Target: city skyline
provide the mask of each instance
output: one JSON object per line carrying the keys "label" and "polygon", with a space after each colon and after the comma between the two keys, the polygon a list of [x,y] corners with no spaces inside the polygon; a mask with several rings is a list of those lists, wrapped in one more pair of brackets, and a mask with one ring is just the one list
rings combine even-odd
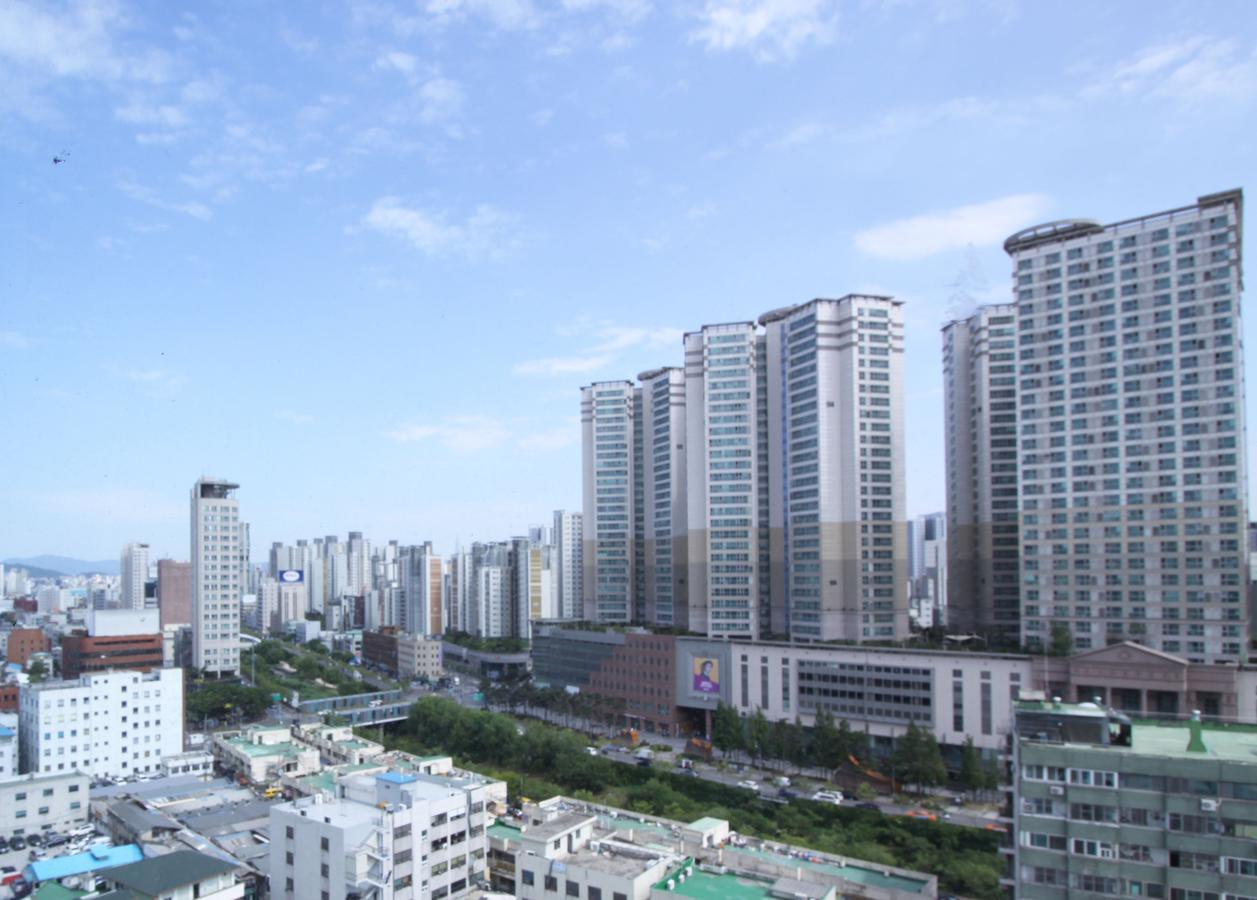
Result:
{"label": "city skyline", "polygon": [[149,543],[152,558],[188,559],[186,485],[200,474],[229,476],[242,485],[256,560],[273,541],[360,529],[374,541],[432,542],[439,552],[520,533],[558,509],[580,509],[579,386],[677,363],[683,329],[756,318],[764,310],[858,290],[904,300],[907,515],[944,509],[941,324],[980,303],[1011,300],[1011,266],[999,243],[1018,229],[1073,215],[1110,221],[1254,182],[1251,112],[1257,92],[1256,26],[1233,4],[1154,9],[1119,3],[1073,16],[1012,4],[916,3],[847,11],[829,3],[700,3],[673,9],[641,0],[493,6],[450,3],[261,15],[247,23],[211,9],[191,16],[123,4],[56,8],[13,2],[0,11],[0,75],[14,88],[0,105],[0,157],[13,175],[15,200],[0,215],[0,386],[12,424],[1,557],[51,553],[114,560],[126,542]]}

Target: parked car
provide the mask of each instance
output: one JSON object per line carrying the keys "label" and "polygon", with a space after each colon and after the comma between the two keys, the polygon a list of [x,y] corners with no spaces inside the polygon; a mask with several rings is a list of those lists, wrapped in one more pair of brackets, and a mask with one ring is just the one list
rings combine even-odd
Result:
{"label": "parked car", "polygon": [[759,783],[749,779],[738,782],[736,786],[758,792],[759,790]]}
{"label": "parked car", "polygon": [[66,835],[50,832],[44,837],[44,846],[50,848],[60,846],[69,842],[70,838]]}
{"label": "parked car", "polygon": [[16,836],[10,840],[10,849],[14,851],[20,851],[26,849],[27,843],[25,839],[21,836]]}
{"label": "parked car", "polygon": [[838,805],[842,803],[844,796],[841,792],[825,790],[821,790],[814,793],[811,798],[814,801]]}
{"label": "parked car", "polygon": [[592,756],[598,756],[599,752],[597,748],[592,746],[587,746],[585,749],[586,754]]}
{"label": "parked car", "polygon": [[0,853],[8,852],[9,846],[9,842],[7,837],[0,837]]}
{"label": "parked car", "polygon": [[921,819],[928,821],[934,822],[938,820],[938,815],[927,810],[918,808],[909,810],[903,814],[907,817]]}
{"label": "parked car", "polygon": [[43,845],[44,841],[43,835],[38,832],[34,832],[26,838],[28,846],[33,847],[39,847]]}
{"label": "parked car", "polygon": [[799,791],[783,786],[778,789],[777,796],[784,799],[795,799],[800,796]]}

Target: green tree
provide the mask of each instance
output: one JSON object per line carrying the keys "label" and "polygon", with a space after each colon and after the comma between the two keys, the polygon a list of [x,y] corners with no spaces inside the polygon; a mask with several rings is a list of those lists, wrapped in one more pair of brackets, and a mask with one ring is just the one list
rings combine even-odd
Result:
{"label": "green tree", "polygon": [[713,718],[712,735],[712,744],[726,757],[739,750],[744,749],[746,745],[742,721],[737,712],[732,706],[727,705],[722,702],[718,705]]}
{"label": "green tree", "polygon": [[1069,656],[1073,650],[1073,637],[1068,625],[1064,622],[1054,621],[1051,625],[1051,634],[1049,646],[1049,654],[1056,656]]}
{"label": "green tree", "polygon": [[892,756],[896,776],[902,783],[915,785],[919,792],[924,788],[942,783],[947,775],[940,748],[932,732],[910,722],[907,732],[899,738]]}
{"label": "green tree", "polygon": [[806,731],[800,718],[797,714],[795,719],[789,726],[786,737],[784,754],[786,759],[796,770],[800,770],[811,762],[811,748]]}
{"label": "green tree", "polygon": [[771,728],[761,708],[757,707],[751,715],[746,719],[746,744],[748,749],[757,761],[762,760],[769,748],[771,735]]}
{"label": "green tree", "polygon": [[36,658],[29,667],[27,671],[31,683],[39,683],[44,681],[49,674],[47,666],[42,658]]}
{"label": "green tree", "polygon": [[812,756],[816,764],[834,773],[843,765],[844,755],[839,744],[839,734],[831,712],[822,706],[816,713],[812,736]]}
{"label": "green tree", "polygon": [[973,793],[980,791],[985,787],[985,773],[983,769],[981,757],[971,736],[966,738],[963,746],[959,779],[966,791]]}

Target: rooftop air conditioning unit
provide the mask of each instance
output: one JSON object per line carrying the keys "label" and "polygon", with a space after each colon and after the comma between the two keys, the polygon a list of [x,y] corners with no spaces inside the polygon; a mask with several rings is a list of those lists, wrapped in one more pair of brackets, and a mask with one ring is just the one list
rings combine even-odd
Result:
{"label": "rooftop air conditioning unit", "polygon": [[1200,810],[1208,812],[1217,812],[1219,807],[1219,802],[1217,799],[1205,798],[1200,799]]}

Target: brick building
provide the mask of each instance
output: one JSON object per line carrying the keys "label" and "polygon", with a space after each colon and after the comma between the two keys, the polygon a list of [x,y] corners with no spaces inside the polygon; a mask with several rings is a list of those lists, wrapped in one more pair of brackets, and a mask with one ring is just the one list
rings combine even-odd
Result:
{"label": "brick building", "polygon": [[7,648],[7,661],[11,663],[18,663],[25,668],[31,655],[37,653],[48,652],[50,648],[49,640],[42,630],[37,628],[15,628],[9,634]]}

